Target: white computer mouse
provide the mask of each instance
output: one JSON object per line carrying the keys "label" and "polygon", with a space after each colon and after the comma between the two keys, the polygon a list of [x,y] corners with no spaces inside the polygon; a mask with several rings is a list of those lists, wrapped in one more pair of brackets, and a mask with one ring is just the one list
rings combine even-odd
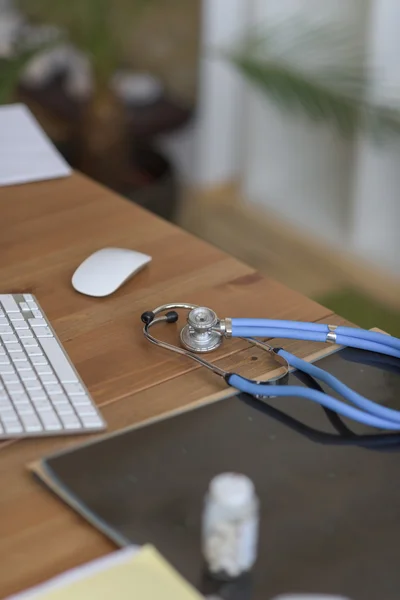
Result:
{"label": "white computer mouse", "polygon": [[72,278],[72,284],[76,291],[90,296],[99,297],[103,297],[111,294],[152,260],[150,256],[130,249],[116,248],[111,247],[98,250],[85,259],[76,270]]}

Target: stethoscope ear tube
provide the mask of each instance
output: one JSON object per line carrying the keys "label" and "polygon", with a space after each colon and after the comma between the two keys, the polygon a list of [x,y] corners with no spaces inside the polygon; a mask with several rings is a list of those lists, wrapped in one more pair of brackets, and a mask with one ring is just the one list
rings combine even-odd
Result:
{"label": "stethoscope ear tube", "polygon": [[356,338],[373,342],[392,347],[400,352],[400,339],[381,332],[371,331],[359,328],[355,328],[344,326],[334,326],[325,324],[265,319],[248,319],[234,318],[232,321],[232,335],[238,337],[242,336],[244,331],[247,331],[249,336],[262,336],[262,331],[266,330],[269,332],[273,331],[279,335],[268,335],[265,337],[278,337],[287,338],[289,333],[292,332],[291,337],[298,337],[294,339],[307,339],[309,336],[304,337],[304,332],[308,332],[308,334],[323,334],[324,340],[319,336],[314,337],[314,341],[326,341],[326,336],[334,331],[335,335],[345,336],[352,339]]}
{"label": "stethoscope ear tube", "polygon": [[295,396],[309,400],[327,408],[343,416],[363,424],[373,427],[386,430],[396,431],[400,430],[400,423],[379,418],[344,403],[327,394],[311,389],[298,386],[283,386],[264,384],[258,384],[254,381],[248,380],[239,375],[231,374],[226,380],[229,385],[238,390],[244,393],[250,394],[258,398],[285,397]]}
{"label": "stethoscope ear tube", "polygon": [[[338,327],[333,331],[328,330],[328,326],[324,325],[325,331],[322,331],[320,325],[318,330],[290,328],[280,328],[263,325],[259,327],[253,327],[238,325],[236,321],[242,321],[239,319],[232,319],[232,337],[242,337],[240,338],[257,337],[295,339],[307,341],[324,342],[331,341],[343,346],[355,348],[392,356],[396,358],[400,358],[400,342],[397,338],[376,332]],[[327,338],[330,334],[331,338]],[[314,324],[307,324],[311,326]]]}

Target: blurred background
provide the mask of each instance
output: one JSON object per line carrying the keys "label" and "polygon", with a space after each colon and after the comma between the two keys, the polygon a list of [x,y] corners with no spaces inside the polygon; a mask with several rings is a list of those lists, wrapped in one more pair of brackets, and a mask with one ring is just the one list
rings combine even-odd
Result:
{"label": "blurred background", "polygon": [[175,222],[269,275],[317,300],[363,327],[376,326],[400,336],[400,36],[400,2],[394,0],[164,0],[0,0],[0,103],[25,102],[70,164],[75,168],[162,217]]}

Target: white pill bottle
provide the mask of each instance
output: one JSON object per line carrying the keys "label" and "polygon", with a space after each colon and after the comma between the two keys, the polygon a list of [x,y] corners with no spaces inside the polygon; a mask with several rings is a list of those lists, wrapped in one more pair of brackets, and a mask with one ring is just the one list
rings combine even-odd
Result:
{"label": "white pill bottle", "polygon": [[259,524],[259,503],[253,482],[246,476],[238,473],[222,473],[211,480],[205,499],[202,523],[202,552],[209,574],[215,578],[223,580],[232,580],[250,571],[256,561],[257,555]]}

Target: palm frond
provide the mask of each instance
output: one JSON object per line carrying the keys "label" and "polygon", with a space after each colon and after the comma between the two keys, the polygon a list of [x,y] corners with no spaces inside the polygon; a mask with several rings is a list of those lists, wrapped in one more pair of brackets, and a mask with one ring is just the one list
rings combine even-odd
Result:
{"label": "palm frond", "polygon": [[232,58],[232,62],[249,81],[254,84],[281,108],[292,112],[300,111],[315,121],[330,121],[345,135],[351,135],[357,126],[358,107],[351,99],[338,95],[321,84],[291,70],[287,67],[277,64],[261,62],[250,57],[238,56]]}
{"label": "palm frond", "polygon": [[239,48],[226,52],[225,55],[242,75],[282,109],[305,114],[309,118],[318,122],[330,122],[342,135],[350,136],[357,130],[362,128],[375,135],[381,136],[390,133],[400,134],[400,100],[397,104],[373,101],[369,96],[368,91],[371,74],[367,66],[367,58],[364,51],[354,44],[351,35],[346,38],[346,32],[336,32],[333,27],[308,25],[299,27],[298,22],[289,21],[268,27],[262,34],[250,35]]}

